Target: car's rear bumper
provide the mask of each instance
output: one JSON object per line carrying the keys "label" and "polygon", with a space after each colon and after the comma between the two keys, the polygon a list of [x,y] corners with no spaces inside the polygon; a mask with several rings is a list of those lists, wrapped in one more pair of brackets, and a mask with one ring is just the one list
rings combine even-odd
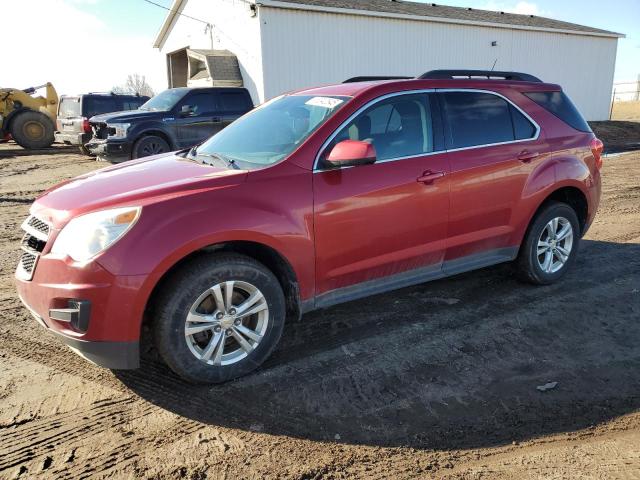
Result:
{"label": "car's rear bumper", "polygon": [[92,154],[112,162],[119,162],[129,160],[131,157],[132,144],[128,141],[100,140],[92,139],[85,146],[89,151]]}
{"label": "car's rear bumper", "polygon": [[146,276],[114,276],[101,267],[96,261],[81,265],[67,260],[43,255],[37,262],[32,280],[25,280],[16,275],[17,288],[20,298],[41,326],[52,332],[77,353],[100,366],[112,369],[130,369],[139,367],[139,330],[144,307],[139,304],[138,290]]}
{"label": "car's rear bumper", "polygon": [[54,136],[57,143],[62,143],[70,145],[83,145],[91,139],[91,133],[63,132],[55,132]]}

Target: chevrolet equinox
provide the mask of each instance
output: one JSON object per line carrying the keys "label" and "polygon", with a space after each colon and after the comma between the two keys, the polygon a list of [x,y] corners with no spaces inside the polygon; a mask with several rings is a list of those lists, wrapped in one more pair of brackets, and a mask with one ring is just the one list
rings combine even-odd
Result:
{"label": "chevrolet equinox", "polygon": [[158,353],[174,372],[191,382],[217,383],[249,373],[265,361],[279,341],[285,321],[296,320],[305,312],[504,262],[512,262],[521,279],[540,286],[559,281],[575,261],[580,240],[594,219],[601,196],[602,145],[560,87],[517,72],[431,71],[416,79],[366,79],[288,93],[259,106],[197,147],[136,160],[92,172],[57,185],[37,198],[21,228],[25,231],[16,277],[19,296],[38,322],[83,357],[110,369],[138,368],[142,324],[148,325]]}

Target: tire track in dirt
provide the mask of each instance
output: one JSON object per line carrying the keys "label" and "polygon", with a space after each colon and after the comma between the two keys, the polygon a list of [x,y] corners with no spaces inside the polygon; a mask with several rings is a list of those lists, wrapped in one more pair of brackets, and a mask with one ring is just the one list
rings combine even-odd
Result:
{"label": "tire track in dirt", "polygon": [[75,411],[61,415],[54,415],[28,422],[26,429],[16,425],[14,432],[12,427],[7,427],[8,431],[3,433],[0,443],[0,450],[3,454],[0,464],[0,472],[54,452],[56,447],[64,443],[67,446],[81,445],[91,437],[130,421],[134,418],[147,415],[153,411],[154,407],[149,405],[145,408],[131,408],[138,400],[132,396],[119,400],[96,401],[88,408]]}

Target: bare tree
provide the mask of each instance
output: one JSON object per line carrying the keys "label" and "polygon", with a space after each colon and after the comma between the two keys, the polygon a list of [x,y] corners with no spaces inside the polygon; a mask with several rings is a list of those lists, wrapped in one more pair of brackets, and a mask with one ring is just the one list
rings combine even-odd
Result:
{"label": "bare tree", "polygon": [[123,85],[115,86],[111,89],[114,93],[129,94],[136,94],[151,97],[155,95],[154,91],[147,82],[145,76],[135,73],[127,76],[126,83]]}

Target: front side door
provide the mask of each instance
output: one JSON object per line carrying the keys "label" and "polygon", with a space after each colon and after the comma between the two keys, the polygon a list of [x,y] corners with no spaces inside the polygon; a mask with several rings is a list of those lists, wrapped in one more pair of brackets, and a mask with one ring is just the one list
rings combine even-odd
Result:
{"label": "front side door", "polygon": [[445,271],[450,264],[454,269],[460,261],[480,261],[493,258],[497,261],[502,257],[513,257],[517,252],[517,245],[513,245],[514,230],[517,226],[514,220],[514,212],[521,201],[525,185],[532,172],[544,159],[548,153],[548,146],[539,137],[539,128],[506,98],[491,92],[456,90],[439,92],[444,122],[447,154],[450,165],[451,203]]}
{"label": "front side door", "polygon": [[[439,123],[439,118],[433,111],[437,106],[428,93],[396,95],[374,103],[340,129],[321,154],[314,175],[314,221],[316,252],[317,305],[334,303],[339,296],[344,300],[416,282],[408,281],[412,275],[437,274],[440,270],[444,256],[449,208],[449,166],[445,154],[441,152],[441,136],[434,132],[434,120]],[[338,142],[348,139],[370,141],[376,150],[377,160],[374,164],[333,170],[322,160]]]}
{"label": "front side door", "polygon": [[180,148],[187,148],[197,144],[205,140],[219,131],[223,128],[222,118],[218,111],[216,94],[210,92],[208,93],[195,91],[186,96],[179,104],[177,108],[175,123],[177,130],[177,136]]}

